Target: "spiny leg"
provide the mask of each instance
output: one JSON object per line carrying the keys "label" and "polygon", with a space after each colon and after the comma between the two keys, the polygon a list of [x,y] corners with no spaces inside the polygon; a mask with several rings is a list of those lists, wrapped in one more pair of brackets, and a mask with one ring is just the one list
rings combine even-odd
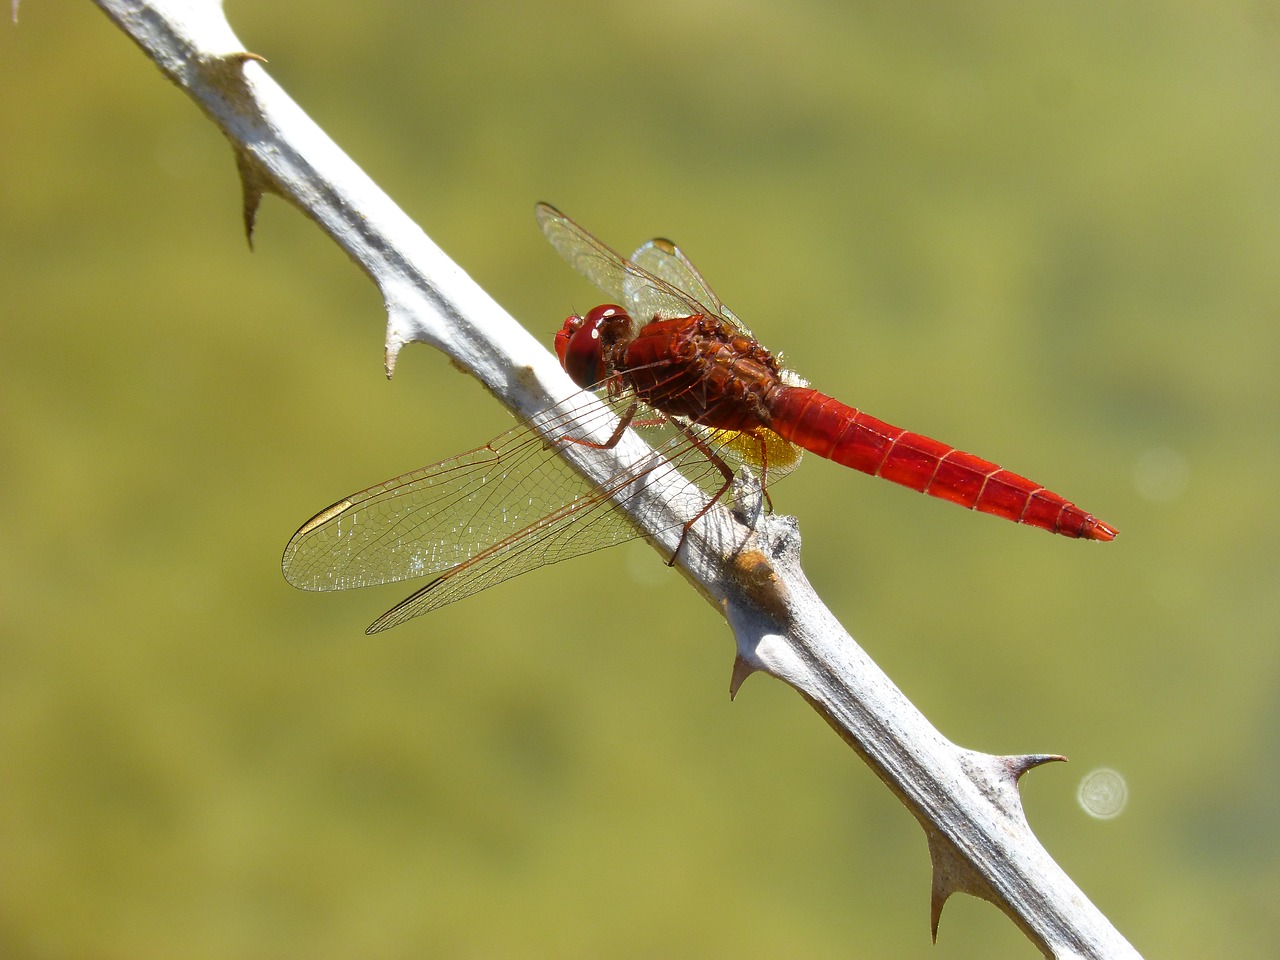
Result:
{"label": "spiny leg", "polygon": [[680,539],[671,557],[666,564],[673,567],[680,551],[685,543],[692,526],[705,515],[732,485],[734,478],[733,472],[725,461],[698,436],[696,430],[688,424],[678,420],[673,420],[676,426],[693,445],[719,469],[725,481],[719,489],[698,512],[694,517],[684,524]]}

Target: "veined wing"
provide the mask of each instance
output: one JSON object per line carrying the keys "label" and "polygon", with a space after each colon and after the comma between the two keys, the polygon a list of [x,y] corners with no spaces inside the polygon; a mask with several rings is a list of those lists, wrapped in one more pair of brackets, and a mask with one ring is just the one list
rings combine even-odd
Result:
{"label": "veined wing", "polygon": [[[494,543],[585,494],[589,484],[549,450],[547,444],[528,422],[503,433],[482,447],[381,483],[331,505],[302,526],[287,545],[282,566],[287,580],[297,588],[320,591],[341,590],[433,575],[471,559]],[[613,414],[606,408],[582,398],[561,405],[544,415],[553,436],[586,436],[593,425],[581,409],[596,406],[600,420]]]}
{"label": "veined wing", "polygon": [[[750,332],[735,314],[723,303],[691,261],[674,242],[664,238],[656,238],[645,243],[632,254],[631,262],[640,268],[642,274],[657,278],[685,293],[703,307],[703,312],[709,310],[732,323],[748,336]],[[628,292],[643,304],[647,294],[643,288]],[[640,315],[645,315],[648,311],[641,310]]]}
{"label": "veined wing", "polygon": [[[540,227],[557,252],[575,269],[607,295],[629,310],[638,324],[647,323],[656,316],[677,317],[717,313],[712,304],[699,300],[699,293],[711,293],[699,276],[694,290],[687,290],[652,273],[636,263],[623,257],[552,206],[542,203],[537,206],[536,214]],[[673,270],[673,279],[679,275]]]}
{"label": "veined wing", "polygon": [[549,442],[528,424],[518,426],[479,448],[356,493],[321,511],[296,532],[285,550],[282,566],[287,581],[299,588],[326,592],[436,575],[436,579],[383,615],[368,628],[373,634],[532,569],[635,538],[639,534],[615,503],[636,494],[638,477],[678,464],[688,478],[705,484],[717,468],[677,432],[638,467],[618,475],[602,487],[594,487],[559,457],[553,448],[557,435],[565,443],[590,435],[593,424],[606,430],[613,412],[596,401],[588,406],[581,395],[540,416],[552,428]]}

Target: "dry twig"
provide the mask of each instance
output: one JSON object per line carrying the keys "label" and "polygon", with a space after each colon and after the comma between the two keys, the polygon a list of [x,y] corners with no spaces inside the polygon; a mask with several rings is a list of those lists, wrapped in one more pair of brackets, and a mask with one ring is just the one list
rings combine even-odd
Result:
{"label": "dry twig", "polygon": [[[1135,958],[1138,954],[1077,888],[1037,841],[1024,817],[1016,782],[1022,773],[1056,756],[994,756],[960,749],[941,735],[851,639],[813,592],[798,563],[798,534],[788,519],[755,515],[747,524],[718,508],[694,529],[680,554],[680,569],[695,588],[726,615],[737,644],[731,692],[753,671],[769,673],[796,688],[872,768],[924,826],[933,863],[932,920],[935,937],[942,904],[957,890],[985,898],[1000,907],[1048,957]],[[244,51],[215,0],[95,0],[100,6],[223,131],[233,146],[244,189],[244,217],[249,233],[261,196],[268,191],[286,198],[319,224],[375,280],[387,306],[386,365],[390,376],[399,350],[408,342],[431,343],[479,379],[510,409],[527,417],[574,391],[552,356],[435,246],[272,81],[258,56]],[[668,477],[628,499],[627,510],[651,542],[670,557],[681,523],[698,509],[698,493]],[[607,451],[572,445],[560,448],[580,471],[598,482],[643,453],[643,445],[629,441]]]}

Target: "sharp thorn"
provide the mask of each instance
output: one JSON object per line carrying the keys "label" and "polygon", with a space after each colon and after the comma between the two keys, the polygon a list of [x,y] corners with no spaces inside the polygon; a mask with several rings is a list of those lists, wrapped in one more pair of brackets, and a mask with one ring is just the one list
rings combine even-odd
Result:
{"label": "sharp thorn", "polygon": [[1007,756],[1001,758],[1009,771],[1013,774],[1015,781],[1020,779],[1023,774],[1036,767],[1051,762],[1067,762],[1068,758],[1061,755],[1041,754]]}
{"label": "sharp thorn", "polygon": [[936,946],[941,912],[948,896],[935,888],[931,898],[931,937],[932,941]]}
{"label": "sharp thorn", "polygon": [[742,684],[756,669],[740,655],[735,655],[730,684],[730,699],[734,700]]}
{"label": "sharp thorn", "polygon": [[926,831],[927,835],[931,864],[930,927],[932,942],[936,944],[941,914],[946,901],[955,888],[950,871],[953,859],[937,835]]}

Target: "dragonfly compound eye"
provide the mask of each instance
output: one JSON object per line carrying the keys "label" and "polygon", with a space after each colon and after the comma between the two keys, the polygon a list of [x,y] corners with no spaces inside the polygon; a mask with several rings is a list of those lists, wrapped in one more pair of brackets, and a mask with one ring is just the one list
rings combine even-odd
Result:
{"label": "dragonfly compound eye", "polygon": [[556,334],[554,340],[554,349],[563,368],[566,363],[566,353],[570,342],[573,336],[583,325],[585,319],[576,315],[572,315],[565,320],[561,328]]}
{"label": "dragonfly compound eye", "polygon": [[570,317],[556,337],[556,348],[563,367],[573,380],[581,387],[586,388],[596,385],[609,375],[604,362],[601,326],[608,320],[619,317],[628,319],[624,309],[614,304],[603,304],[591,309],[584,318]]}

